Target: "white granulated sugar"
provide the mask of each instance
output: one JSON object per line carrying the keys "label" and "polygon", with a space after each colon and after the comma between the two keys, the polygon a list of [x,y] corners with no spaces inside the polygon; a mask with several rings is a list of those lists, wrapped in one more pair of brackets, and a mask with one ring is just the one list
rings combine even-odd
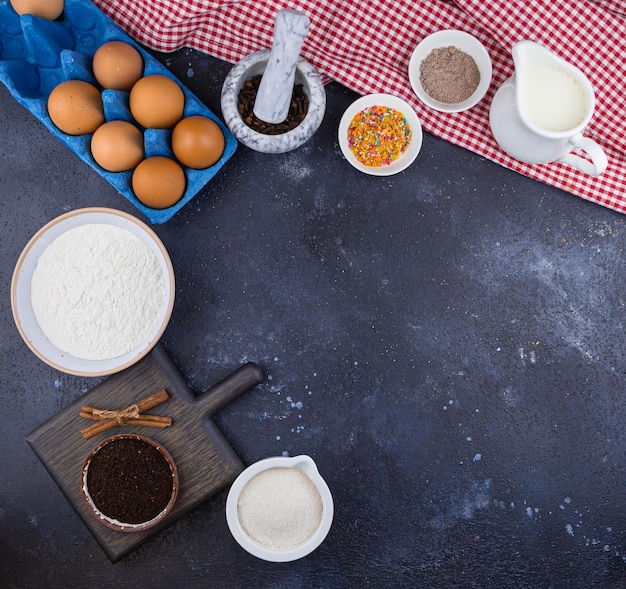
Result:
{"label": "white granulated sugar", "polygon": [[276,550],[287,550],[297,547],[309,539],[319,527],[321,521],[323,508],[321,497],[316,487],[306,474],[297,469],[278,467],[263,471],[253,477],[242,489],[238,502],[238,518],[243,528],[251,539],[268,548]]}
{"label": "white granulated sugar", "polygon": [[142,342],[154,327],[160,315],[165,299],[165,287],[163,274],[156,256],[143,241],[129,230],[106,224],[89,224],[68,230],[48,245],[38,260],[31,282],[31,303],[36,319],[47,338],[62,351],[82,359],[103,360],[118,357],[132,350]]}

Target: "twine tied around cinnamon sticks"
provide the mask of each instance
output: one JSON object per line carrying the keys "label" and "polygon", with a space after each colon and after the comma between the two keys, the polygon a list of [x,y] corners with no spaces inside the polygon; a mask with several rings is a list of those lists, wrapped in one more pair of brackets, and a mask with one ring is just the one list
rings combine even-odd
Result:
{"label": "twine tied around cinnamon sticks", "polygon": [[[119,424],[123,424],[124,420],[128,418],[137,418],[140,414],[137,404],[135,404],[121,410],[104,410],[88,407],[82,407],[84,413],[90,413],[90,416],[93,415],[94,419],[98,420],[115,419]],[[87,417],[82,415],[80,416]]]}
{"label": "twine tied around cinnamon sticks", "polygon": [[108,410],[85,406],[81,407],[80,417],[93,420],[98,422],[81,430],[81,433],[85,439],[89,439],[118,425],[130,425],[163,428],[170,426],[172,422],[171,418],[148,414],[144,412],[168,400],[169,396],[165,388],[158,391],[134,404],[119,410]]}

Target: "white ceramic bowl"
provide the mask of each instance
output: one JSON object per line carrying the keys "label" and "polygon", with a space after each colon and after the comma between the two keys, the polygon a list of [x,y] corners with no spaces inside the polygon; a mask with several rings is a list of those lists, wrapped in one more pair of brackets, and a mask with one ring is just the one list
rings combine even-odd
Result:
{"label": "white ceramic bowl", "polygon": [[[104,208],[87,208],[77,210],[64,214],[49,222],[34,235],[24,249],[19,258],[13,275],[11,287],[11,302],[13,314],[17,327],[26,344],[39,358],[51,366],[68,374],[93,377],[111,374],[122,370],[137,362],[151,350],[164,332],[172,312],[174,301],[174,274],[170,258],[164,246],[155,233],[145,224],[131,215],[117,210]],[[128,230],[140,238],[156,256],[163,275],[166,295],[159,317],[144,340],[132,350],[115,358],[100,360],[91,360],[79,358],[62,351],[45,336],[36,319],[31,304],[31,280],[39,258],[49,244],[68,230],[88,224],[109,224]]]}
{"label": "white ceramic bowl", "polygon": [[[414,110],[406,101],[392,95],[380,93],[363,96],[350,105],[341,118],[338,131],[338,138],[341,151],[350,164],[358,170],[367,174],[378,176],[388,176],[401,172],[413,163],[421,149],[423,138],[422,128],[418,117]],[[386,106],[403,114],[412,132],[410,143],[404,153],[397,159],[389,164],[378,166],[366,166],[357,159],[349,147],[348,136],[348,131],[351,121],[359,112],[375,106]]]}
{"label": "white ceramic bowl", "polygon": [[[328,534],[332,524],[334,509],[332,496],[326,483],[320,475],[313,459],[305,455],[291,457],[272,457],[256,462],[244,470],[233,483],[228,495],[226,505],[226,515],[228,526],[235,540],[249,553],[263,560],[274,562],[287,562],[299,559],[309,554],[319,546]],[[292,549],[282,550],[274,550],[258,543],[248,536],[243,528],[238,516],[238,505],[239,497],[244,487],[255,475],[272,468],[291,468],[298,469],[308,476],[317,488],[322,500],[322,517],[318,528],[308,540]]]}
{"label": "white ceramic bowl", "polygon": [[[490,85],[492,77],[492,63],[488,52],[481,42],[471,34],[458,30],[442,30],[428,36],[419,43],[412,54],[409,65],[409,78],[412,88],[423,103],[436,110],[444,112],[461,112],[474,106],[484,97]],[[471,96],[462,102],[451,104],[435,100],[425,92],[420,81],[420,67],[423,60],[435,49],[453,46],[471,56],[475,61],[480,73],[480,81],[478,86]]]}

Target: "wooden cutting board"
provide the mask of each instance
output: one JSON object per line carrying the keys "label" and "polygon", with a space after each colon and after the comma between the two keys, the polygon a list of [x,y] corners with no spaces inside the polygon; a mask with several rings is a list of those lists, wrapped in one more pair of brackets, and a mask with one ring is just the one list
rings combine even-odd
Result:
{"label": "wooden cutting board", "polygon": [[[158,346],[137,364],[108,378],[26,436],[29,444],[112,562],[116,561],[136,548],[158,532],[231,483],[243,469],[243,464],[210,417],[240,395],[264,380],[263,370],[254,363],[247,363],[205,392],[199,395],[192,393],[162,348]],[[177,466],[179,475],[179,493],[174,509],[160,524],[145,532],[119,532],[104,526],[87,509],[80,489],[81,470],[89,452],[102,439],[121,432],[140,434],[153,439],[168,450]],[[168,401],[150,410],[151,414],[167,416],[173,419],[172,426],[162,429],[126,425],[116,427],[86,441],[79,431],[94,422],[79,417],[80,407],[86,405],[103,409],[122,409],[161,389],[165,389],[171,397]]]}

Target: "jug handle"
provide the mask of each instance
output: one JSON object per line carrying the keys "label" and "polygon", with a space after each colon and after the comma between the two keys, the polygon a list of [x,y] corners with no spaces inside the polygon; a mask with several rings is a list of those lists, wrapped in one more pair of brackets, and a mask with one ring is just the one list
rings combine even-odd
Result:
{"label": "jug handle", "polygon": [[579,134],[569,140],[575,151],[583,150],[591,157],[591,162],[573,153],[569,153],[559,159],[558,161],[568,164],[590,175],[595,176],[604,172],[608,164],[607,156],[600,146],[594,141]]}

